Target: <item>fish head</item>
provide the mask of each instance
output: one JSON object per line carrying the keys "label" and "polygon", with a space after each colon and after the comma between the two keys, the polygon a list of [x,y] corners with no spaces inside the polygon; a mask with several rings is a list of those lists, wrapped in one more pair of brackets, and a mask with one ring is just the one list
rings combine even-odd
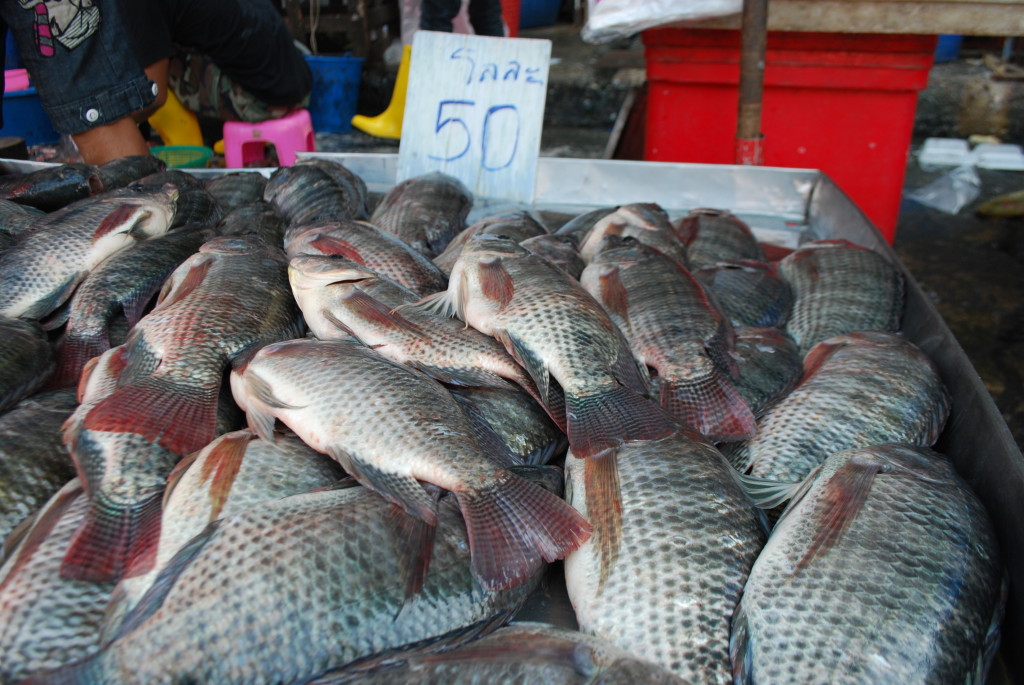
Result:
{"label": "fish head", "polygon": [[290,260],[288,269],[289,279],[293,290],[306,290],[341,284],[352,283],[378,278],[379,274],[371,269],[343,257],[312,255],[297,255]]}

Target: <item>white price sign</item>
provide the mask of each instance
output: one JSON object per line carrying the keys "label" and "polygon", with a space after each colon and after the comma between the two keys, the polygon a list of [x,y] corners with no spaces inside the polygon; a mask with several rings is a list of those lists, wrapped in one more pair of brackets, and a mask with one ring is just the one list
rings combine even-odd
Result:
{"label": "white price sign", "polygon": [[477,196],[528,202],[532,201],[546,95],[551,43],[546,40],[497,38],[420,30],[414,38],[408,91],[399,156],[398,181],[438,170],[460,179]]}

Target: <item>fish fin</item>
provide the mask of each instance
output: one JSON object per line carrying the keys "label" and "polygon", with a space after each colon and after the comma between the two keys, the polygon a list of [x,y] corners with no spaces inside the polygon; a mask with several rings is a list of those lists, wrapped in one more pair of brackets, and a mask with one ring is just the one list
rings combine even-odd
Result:
{"label": "fish fin", "polygon": [[846,337],[841,337],[836,338],[818,343],[808,351],[804,357],[803,366],[803,371],[800,382],[816,373],[833,354],[840,349],[848,344]]}
{"label": "fish fin", "polygon": [[513,280],[505,268],[500,257],[487,260],[481,260],[479,264],[479,275],[481,291],[483,296],[499,304],[499,311],[507,307],[513,298],[515,289]]}
{"label": "fish fin", "polygon": [[191,262],[187,272],[181,279],[171,278],[166,281],[159,294],[155,308],[164,308],[172,305],[184,299],[191,293],[203,282],[213,265],[213,258],[206,255],[200,255],[200,257]]}
{"label": "fish fin", "polygon": [[67,297],[62,304],[45,318],[38,322],[40,326],[43,330],[48,332],[56,330],[65,325],[70,319],[72,297]]}
{"label": "fish fin", "polygon": [[134,292],[124,298],[120,302],[121,306],[128,324],[129,329],[134,328],[141,319],[146,308],[160,287],[161,282],[154,282],[150,287],[143,290]]}
{"label": "fish fin", "polygon": [[542,406],[548,407],[552,404],[550,396],[551,380],[547,366],[542,358],[521,341],[506,331],[496,331],[495,336],[504,346],[509,353],[526,371],[535,384],[540,397]]}
{"label": "fish fin", "polygon": [[488,457],[499,466],[506,467],[522,463],[495,431],[482,413],[471,401],[457,398],[460,406],[467,417],[475,439]]}
{"label": "fish fin", "polygon": [[326,321],[343,333],[344,333],[357,342],[358,339],[350,327],[349,327],[330,311],[326,309],[322,309],[320,313]]}
{"label": "fish fin", "polygon": [[841,541],[844,534],[859,513],[867,499],[875,477],[883,469],[883,465],[876,463],[865,463],[852,458],[840,467],[825,484],[821,502],[818,505],[818,522],[807,550],[794,569],[794,574],[806,568],[818,557],[825,554]]}
{"label": "fish fin", "polygon": [[13,563],[4,577],[0,581],[0,593],[9,581],[14,578],[18,570],[28,563],[33,555],[49,535],[71,505],[83,492],[81,481],[77,478],[72,480],[58,491],[41,509],[12,532],[4,546],[5,554],[13,555]]}
{"label": "fish fin", "polygon": [[[280,400],[274,395],[273,390],[267,382],[262,378],[252,373],[245,374],[245,379],[252,394],[258,401],[270,407],[281,409],[300,409],[305,407],[290,405]],[[260,435],[264,440],[273,441],[272,435],[268,434],[267,436]]]}
{"label": "fish fin", "polygon": [[587,516],[594,530],[594,541],[600,562],[597,593],[601,593],[617,558],[622,540],[622,504],[617,462],[617,449],[610,449],[586,459],[584,463],[584,470]]}
{"label": "fish fin", "polygon": [[242,430],[226,434],[215,440],[207,449],[200,473],[201,483],[212,479],[209,494],[211,503],[210,522],[218,519],[239,471],[249,443],[255,437],[250,431]]}
{"label": "fish fin", "polygon": [[[120,377],[127,365],[127,349],[123,344],[112,349],[107,358],[106,371],[115,379]],[[76,393],[76,399],[80,404],[83,400],[85,391],[88,386],[91,377],[99,363],[102,355],[90,359],[85,362],[80,375]]]}
{"label": "fish fin", "polygon": [[60,573],[63,578],[99,582],[120,580],[130,565],[136,574],[148,570],[154,561],[161,525],[161,493],[157,493],[129,506],[114,505],[99,492],[94,498],[82,524],[73,535],[61,565]]}
{"label": "fish fin", "polygon": [[406,513],[423,521],[428,525],[435,526],[437,522],[436,501],[424,488],[420,482],[412,476],[386,471],[353,458],[347,453],[339,449],[328,447],[328,453],[362,484],[376,492],[389,502],[398,506]]}
{"label": "fish fin", "polygon": [[614,365],[611,370],[614,378],[624,386],[643,396],[648,396],[650,392],[650,377],[646,365],[640,363],[634,355],[629,344],[621,330],[613,324],[614,332],[617,339],[618,349]]}
{"label": "fish fin", "polygon": [[565,451],[568,446],[568,442],[564,433],[547,444],[534,450],[524,457],[523,461],[529,465],[539,466],[548,464],[555,456],[560,454]]}
{"label": "fish fin", "polygon": [[366,266],[365,260],[357,248],[350,243],[346,241],[336,237],[320,233],[314,239],[307,242],[308,245],[322,254],[330,256],[340,256],[357,263],[362,266]]}
{"label": "fish fin", "polygon": [[124,226],[127,221],[132,220],[132,228],[140,222],[149,217],[151,213],[146,211],[139,214],[139,209],[138,205],[132,204],[121,204],[112,211],[102,220],[93,233],[92,242],[95,243],[105,236],[115,232]]}
{"label": "fish fin", "polygon": [[203,450],[197,450],[188,455],[177,462],[167,477],[162,502],[162,509],[166,509],[167,505],[172,494],[179,484],[184,475],[203,452]]}
{"label": "fish fin", "polygon": [[507,471],[501,471],[495,481],[478,489],[455,493],[465,520],[470,549],[473,572],[485,587],[492,590],[512,588],[524,582],[541,567],[542,560],[550,562],[564,557],[585,542],[590,537],[591,527],[578,512],[556,495]]}
{"label": "fish fin", "polygon": [[566,393],[567,433],[572,452],[576,457],[587,458],[628,441],[654,440],[666,437],[680,430],[677,421],[655,403],[625,387],[616,386],[603,392],[582,396]]}
{"label": "fish fin", "polygon": [[119,388],[98,403],[86,415],[82,426],[87,429],[108,432],[134,433],[178,455],[186,455],[207,445],[216,435],[219,388],[184,384],[159,376],[149,376]]}
{"label": "fish fin", "polygon": [[459,309],[455,303],[455,299],[447,289],[439,292],[422,297],[418,301],[397,306],[393,311],[402,311],[406,309],[422,311],[446,318],[452,318],[456,316]]}
{"label": "fish fin", "polygon": [[416,369],[440,382],[457,386],[498,388],[511,390],[518,387],[495,373],[476,368],[467,368],[443,367],[416,361],[405,361],[404,365]]}
{"label": "fish fin", "polygon": [[403,606],[421,592],[425,583],[431,560],[435,538],[436,526],[430,525],[419,518],[408,514],[397,504],[391,504],[389,518],[394,536],[399,576],[404,579],[404,599]]}
{"label": "fish fin", "polygon": [[747,614],[742,599],[737,604],[732,617],[729,644],[729,651],[734,683],[753,683],[753,652]]}
{"label": "fish fin", "polygon": [[699,379],[682,381],[667,376],[661,376],[659,403],[674,416],[710,440],[728,442],[748,439],[756,435],[757,425],[753,412],[730,380],[716,367],[711,367],[710,373]]}
{"label": "fish fin", "polygon": [[21,316],[21,318],[39,320],[56,311],[69,299],[77,286],[87,275],[86,271],[79,271],[69,276],[55,291],[33,303]]}
{"label": "fish fin", "polygon": [[612,265],[602,270],[599,276],[599,290],[602,302],[607,309],[621,318],[625,322],[629,322],[628,312],[629,308],[629,294],[622,282],[619,267]]}
{"label": "fish fin", "polygon": [[356,314],[371,324],[384,328],[407,333],[420,338],[426,338],[427,334],[424,330],[403,316],[356,287],[342,299],[345,305]]}
{"label": "fish fin", "polygon": [[105,332],[99,336],[89,336],[77,337],[65,336],[58,353],[57,363],[55,372],[50,381],[50,388],[60,388],[77,386],[82,377],[83,371],[87,363],[94,358],[98,357],[111,347]]}
{"label": "fish fin", "polygon": [[755,506],[761,509],[773,509],[794,498],[805,484],[805,481],[793,482],[783,482],[746,474],[738,473],[732,470],[743,490],[748,496]]}

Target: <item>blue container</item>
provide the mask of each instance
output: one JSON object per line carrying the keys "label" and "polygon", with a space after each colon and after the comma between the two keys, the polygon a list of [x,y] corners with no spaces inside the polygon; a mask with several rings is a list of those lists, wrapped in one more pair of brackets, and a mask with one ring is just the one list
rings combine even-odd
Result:
{"label": "blue container", "polygon": [[356,113],[363,58],[345,56],[305,56],[312,72],[313,82],[309,110],[314,131],[319,132],[342,133],[351,130],[351,119]]}
{"label": "blue container", "polygon": [[948,35],[939,35],[933,60],[937,63],[948,62],[957,58],[961,45],[963,39],[963,35],[946,34]]}
{"label": "blue container", "polygon": [[13,136],[23,138],[27,145],[34,145],[57,142],[61,136],[53,127],[41,104],[36,88],[30,87],[23,90],[11,91],[4,94],[3,101],[3,126],[0,130],[0,136]]}
{"label": "blue container", "polygon": [[554,24],[557,18],[561,3],[560,0],[521,0],[520,5],[520,28],[528,28],[546,26]]}

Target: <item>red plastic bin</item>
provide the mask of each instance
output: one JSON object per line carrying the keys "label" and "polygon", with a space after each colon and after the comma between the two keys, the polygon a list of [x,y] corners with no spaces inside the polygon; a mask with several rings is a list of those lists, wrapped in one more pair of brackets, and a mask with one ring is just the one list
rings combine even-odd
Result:
{"label": "red plastic bin", "polygon": [[[918,94],[926,85],[936,45],[936,36],[783,32],[770,32],[767,37],[762,114],[765,166],[819,169],[829,176],[849,195],[888,239],[893,241]],[[739,31],[717,30],[659,29],[643,32],[648,82],[645,156],[646,160],[722,164],[733,164],[735,130],[737,119],[740,43]]]}

